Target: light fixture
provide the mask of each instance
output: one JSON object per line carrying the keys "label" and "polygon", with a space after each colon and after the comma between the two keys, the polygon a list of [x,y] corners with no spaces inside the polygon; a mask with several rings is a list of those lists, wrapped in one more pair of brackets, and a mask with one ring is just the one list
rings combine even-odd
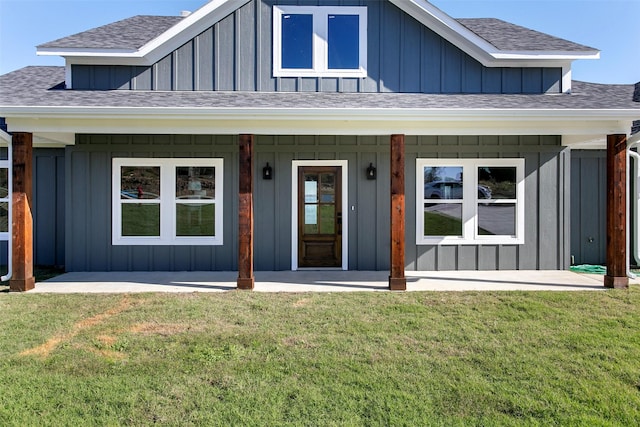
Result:
{"label": "light fixture", "polygon": [[271,180],[273,176],[273,169],[269,164],[268,161],[266,165],[263,169],[263,179],[266,180]]}
{"label": "light fixture", "polygon": [[374,167],[372,163],[371,162],[369,166],[366,170],[366,175],[368,180],[375,180],[377,176],[377,171],[375,167]]}

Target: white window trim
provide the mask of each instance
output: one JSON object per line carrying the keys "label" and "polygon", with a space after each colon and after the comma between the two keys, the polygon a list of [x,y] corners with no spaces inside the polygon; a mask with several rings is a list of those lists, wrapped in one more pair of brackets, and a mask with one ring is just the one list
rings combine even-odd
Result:
{"label": "white window trim", "polygon": [[348,244],[349,227],[348,192],[348,160],[294,160],[292,163],[292,189],[291,198],[292,202],[291,209],[292,238],[291,243],[291,268],[293,272],[299,270],[298,261],[298,200],[298,168],[305,166],[337,166],[341,167],[342,193],[342,209],[343,213],[342,222],[342,264],[340,268],[345,271],[348,270],[348,255],[349,251]]}
{"label": "white window trim", "polygon": [[[439,159],[417,158],[416,163],[416,245],[447,245],[518,244],[524,244],[525,225],[524,221],[525,187],[524,173],[525,163],[524,159]],[[462,167],[464,177],[462,206],[463,230],[462,237],[454,236],[424,236],[424,177],[422,172],[425,166],[448,167]],[[503,235],[493,236],[477,235],[477,229],[478,218],[477,213],[478,200],[477,195],[478,180],[477,175],[477,168],[483,166],[508,167],[516,167],[516,217],[515,236],[507,236]],[[504,201],[496,200],[491,203],[501,203]]]}
{"label": "white window trim", "polygon": [[[367,7],[327,6],[273,6],[273,71],[274,77],[366,77],[367,73]],[[282,68],[281,42],[282,32],[282,14],[313,14],[313,69],[292,69]],[[359,69],[328,69],[327,47],[328,33],[328,14],[351,15],[359,15]]]}
{"label": "white window trim", "polygon": [[[113,158],[112,167],[112,245],[223,245],[223,159],[218,158]],[[175,193],[175,167],[191,167],[215,167],[215,236],[176,236],[175,211],[176,202]],[[121,181],[120,172],[122,166],[141,166],[160,167],[160,232],[160,236],[121,236],[122,218],[120,190]],[[181,199],[180,203],[191,203]],[[157,202],[149,199],[149,203]]]}

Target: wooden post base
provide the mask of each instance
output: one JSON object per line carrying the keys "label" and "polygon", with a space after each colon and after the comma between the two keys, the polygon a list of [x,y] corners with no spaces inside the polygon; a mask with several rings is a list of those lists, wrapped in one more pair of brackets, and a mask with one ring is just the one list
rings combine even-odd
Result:
{"label": "wooden post base", "polygon": [[406,279],[405,277],[399,278],[395,278],[389,277],[389,289],[393,291],[406,291]]}
{"label": "wooden post base", "polygon": [[604,280],[604,285],[606,288],[619,289],[629,289],[629,277],[617,277],[605,275]]}
{"label": "wooden post base", "polygon": [[10,280],[9,285],[9,292],[25,292],[31,290],[35,288],[35,277],[31,277],[27,279],[14,279]]}
{"label": "wooden post base", "polygon": [[238,278],[237,281],[237,288],[243,290],[253,290],[254,288],[254,284],[255,280],[252,276],[252,278]]}

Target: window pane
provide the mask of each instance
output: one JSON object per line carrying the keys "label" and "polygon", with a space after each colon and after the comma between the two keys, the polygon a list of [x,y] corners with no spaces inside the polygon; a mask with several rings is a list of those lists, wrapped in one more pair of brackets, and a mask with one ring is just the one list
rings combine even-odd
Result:
{"label": "window pane", "polygon": [[424,203],[424,236],[462,236],[462,204],[458,203]]}
{"label": "window pane", "polygon": [[335,205],[320,205],[320,234],[335,234]]}
{"label": "window pane", "polygon": [[121,199],[158,199],[160,196],[160,167],[139,167],[123,166],[121,169]]}
{"label": "window pane", "polygon": [[282,68],[287,69],[313,69],[313,15],[295,14],[284,14],[282,17],[281,51],[282,57]]}
{"label": "window pane", "polygon": [[0,198],[4,198],[8,197],[8,169],[6,168],[0,168]]}
{"label": "window pane", "polygon": [[0,232],[8,232],[9,230],[8,219],[8,214],[9,204],[5,202],[6,203],[0,203]]}
{"label": "window pane", "polygon": [[122,236],[160,236],[160,205],[155,203],[147,204],[130,203],[121,205],[122,213]]}
{"label": "window pane", "polygon": [[320,188],[321,194],[320,201],[324,203],[333,203],[335,200],[335,174],[331,173],[327,174],[320,174]]}
{"label": "window pane", "polygon": [[478,204],[478,235],[494,235],[515,236],[516,232],[516,203],[509,203],[503,204]]}
{"label": "window pane", "polygon": [[359,69],[359,15],[328,15],[328,69]]}
{"label": "window pane", "polygon": [[176,236],[215,236],[215,204],[210,203],[206,204],[176,204]]}
{"label": "window pane", "polygon": [[305,200],[306,203],[313,203],[318,201],[318,175],[310,174],[305,174],[304,190]]}
{"label": "window pane", "polygon": [[318,205],[314,204],[305,205],[304,216],[304,234],[316,234],[319,232],[318,221]]}
{"label": "window pane", "polygon": [[516,199],[516,167],[478,167],[478,199]]}
{"label": "window pane", "polygon": [[176,167],[176,198],[181,199],[215,199],[215,167]]}
{"label": "window pane", "polygon": [[424,199],[463,199],[463,167],[455,167],[425,167],[423,172],[424,176]]}

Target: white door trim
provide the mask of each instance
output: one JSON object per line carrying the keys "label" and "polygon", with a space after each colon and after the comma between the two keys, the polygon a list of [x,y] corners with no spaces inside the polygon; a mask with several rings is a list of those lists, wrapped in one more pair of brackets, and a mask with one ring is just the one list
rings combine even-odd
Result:
{"label": "white door trim", "polygon": [[348,160],[294,160],[292,163],[292,202],[291,219],[292,229],[291,254],[292,258],[291,267],[292,271],[298,270],[298,169],[302,166],[337,166],[342,168],[342,209],[343,213],[342,218],[342,270],[348,270],[348,219],[349,215],[348,206]]}

